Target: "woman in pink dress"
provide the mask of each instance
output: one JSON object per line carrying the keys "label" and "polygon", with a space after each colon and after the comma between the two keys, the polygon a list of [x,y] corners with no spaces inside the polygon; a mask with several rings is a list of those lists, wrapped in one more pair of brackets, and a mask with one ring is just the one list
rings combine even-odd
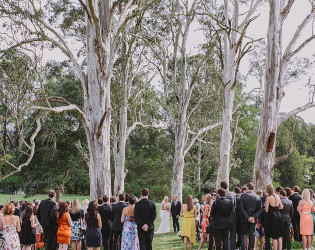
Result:
{"label": "woman in pink dress", "polygon": [[311,200],[310,199],[310,192],[308,189],[304,189],[302,193],[302,200],[300,200],[297,210],[300,214],[300,233],[302,236],[303,249],[306,250],[311,249],[311,240],[313,232],[314,227],[313,222],[313,218],[311,212],[314,211],[314,206]]}

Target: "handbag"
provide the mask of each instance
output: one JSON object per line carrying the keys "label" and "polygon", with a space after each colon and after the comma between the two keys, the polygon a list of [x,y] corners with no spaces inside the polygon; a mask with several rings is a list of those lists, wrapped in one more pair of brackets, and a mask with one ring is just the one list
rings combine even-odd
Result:
{"label": "handbag", "polygon": [[43,239],[43,233],[39,233],[41,234],[36,234],[36,247],[39,248],[44,248],[45,245]]}

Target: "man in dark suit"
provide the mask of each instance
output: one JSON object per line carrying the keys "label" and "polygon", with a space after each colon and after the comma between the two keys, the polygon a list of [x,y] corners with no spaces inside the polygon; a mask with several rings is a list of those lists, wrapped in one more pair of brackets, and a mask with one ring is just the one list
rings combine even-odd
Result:
{"label": "man in dark suit", "polygon": [[156,218],[156,206],[154,202],[148,199],[149,195],[149,189],[145,188],[142,191],[142,199],[138,202],[135,205],[135,218],[138,230],[140,249],[141,250],[152,250],[152,243],[154,232],[154,221]]}
{"label": "man in dark suit", "polygon": [[14,202],[15,210],[13,215],[18,216],[20,220],[21,220],[20,216],[21,218],[20,204],[19,202]]}
{"label": "man in dark suit", "polygon": [[241,234],[240,234],[241,216],[240,206],[241,190],[239,187],[235,187],[234,190],[235,195],[236,199],[236,205],[235,209],[236,219],[236,234],[238,238],[237,240],[236,247],[236,248],[240,248],[241,247],[240,242]]}
{"label": "man in dark suit", "polygon": [[229,246],[229,232],[232,226],[230,215],[233,209],[233,204],[231,200],[226,197],[226,191],[223,187],[218,190],[218,196],[219,196],[213,204],[211,208],[210,217],[214,218],[215,239],[216,245],[216,250],[221,250],[221,242],[223,242],[223,250],[227,250],[230,249]]}
{"label": "man in dark suit", "polygon": [[[222,188],[226,191],[225,197],[231,201],[233,207],[231,212],[229,216],[229,219],[231,224],[229,236],[230,241],[229,244],[229,249],[234,250],[236,249],[236,216],[235,212],[236,208],[236,197],[234,193],[227,190],[228,186],[226,181],[221,181],[220,186]],[[218,194],[217,199],[219,199],[219,195]]]}
{"label": "man in dark suit", "polygon": [[181,209],[181,202],[177,201],[177,195],[175,195],[174,194],[173,199],[171,206],[171,213],[173,220],[173,225],[174,231],[175,233],[179,231],[180,231],[179,224],[178,220],[179,220],[180,213]]}
{"label": "man in dark suit", "polygon": [[281,190],[279,193],[280,195],[281,201],[283,205],[283,209],[281,210],[283,226],[284,231],[284,235],[283,246],[288,250],[292,249],[291,248],[290,231],[290,227],[291,221],[293,217],[294,212],[293,205],[292,201],[287,198],[286,192],[285,190]]}
{"label": "man in dark suit", "polygon": [[112,240],[109,239],[112,238],[112,222],[113,218],[112,213],[112,207],[109,203],[109,197],[106,195],[103,196],[103,200],[104,204],[103,205],[98,207],[98,213],[100,214],[102,222],[102,237],[104,250],[107,250],[112,249]]}
{"label": "man in dark suit", "polygon": [[294,186],[293,188],[294,194],[289,197],[293,204],[294,214],[292,219],[292,223],[294,234],[294,241],[301,241],[302,239],[300,232],[300,215],[297,209],[299,202],[302,198],[300,194],[299,196],[300,189],[298,186]]}
{"label": "man in dark suit", "polygon": [[121,249],[121,239],[123,227],[123,223],[121,221],[122,212],[125,207],[127,207],[127,205],[125,203],[125,194],[120,194],[119,197],[119,202],[115,204],[112,205],[113,225],[112,223],[113,237],[113,244],[112,248],[113,250],[117,250]]}
{"label": "man in dark suit", "polygon": [[255,239],[254,235],[256,222],[262,211],[261,205],[261,201],[260,197],[253,192],[254,186],[253,182],[252,184],[250,181],[247,185],[247,192],[241,195],[240,201],[241,221],[241,249],[244,250],[246,249],[245,244],[245,234],[249,232],[249,245],[248,250],[253,250],[254,249]]}
{"label": "man in dark suit", "polygon": [[43,200],[40,204],[38,208],[37,215],[37,217],[40,223],[43,228],[45,245],[46,245],[46,250],[56,250],[57,246],[57,232],[58,228],[57,217],[57,208],[56,204],[54,200],[56,194],[54,190],[50,190],[48,196],[49,194],[49,198],[47,200]]}

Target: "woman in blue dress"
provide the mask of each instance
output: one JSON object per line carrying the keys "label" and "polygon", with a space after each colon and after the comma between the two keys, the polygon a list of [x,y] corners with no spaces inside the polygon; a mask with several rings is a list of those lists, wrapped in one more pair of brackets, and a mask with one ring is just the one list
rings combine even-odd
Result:
{"label": "woman in blue dress", "polygon": [[125,224],[123,226],[122,237],[121,250],[138,250],[140,249],[138,236],[137,226],[135,222],[135,217],[134,210],[137,199],[134,195],[129,198],[129,206],[123,209],[122,213],[121,222]]}
{"label": "woman in blue dress", "polygon": [[102,225],[101,218],[98,212],[97,211],[97,206],[95,202],[91,201],[89,204],[87,209],[87,213],[85,214],[84,223],[86,230],[86,236],[85,234],[86,240],[86,244],[88,248],[88,250],[95,248],[96,250],[100,250],[100,249],[102,245],[102,236],[101,231]]}

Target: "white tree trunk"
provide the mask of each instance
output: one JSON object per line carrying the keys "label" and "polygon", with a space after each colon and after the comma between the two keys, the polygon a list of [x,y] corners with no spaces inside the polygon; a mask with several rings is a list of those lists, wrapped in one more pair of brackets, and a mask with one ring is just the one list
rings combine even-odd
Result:
{"label": "white tree trunk", "polygon": [[182,113],[181,112],[179,119],[180,119],[179,124],[176,125],[175,132],[175,146],[174,163],[173,167],[172,184],[172,192],[171,190],[172,196],[177,195],[179,201],[182,201],[182,194],[183,176],[185,161],[185,154],[184,152],[186,143],[187,129],[185,123],[186,125],[186,112]]}
{"label": "white tree trunk", "polygon": [[116,197],[120,194],[124,192],[124,182],[126,173],[125,168],[125,153],[127,137],[127,105],[123,105],[120,109],[120,114],[119,127],[114,140],[114,144],[113,151],[115,163],[115,169],[114,190],[114,196],[117,196]]}
{"label": "white tree trunk", "polygon": [[198,146],[198,160],[197,165],[198,163],[197,178],[197,189],[199,193],[201,189],[201,165],[202,151],[202,147],[201,142],[199,139]]}
{"label": "white tree trunk", "polygon": [[228,87],[223,90],[224,99],[222,121],[221,145],[220,146],[220,164],[218,170],[217,180],[216,185],[218,189],[220,185],[221,180],[222,181],[226,181],[229,185],[230,162],[230,156],[232,137],[232,133],[231,129],[233,109],[234,93],[234,88],[233,88]]}
{"label": "white tree trunk", "polygon": [[281,59],[281,43],[282,45],[281,36],[281,3],[277,0],[271,0],[270,2],[269,27],[268,25],[267,44],[266,71],[264,90],[264,99],[259,125],[259,129],[256,152],[254,167],[254,172],[253,181],[256,187],[260,189],[264,189],[266,185],[272,183],[276,139],[278,123],[279,108],[283,94],[281,89],[278,85]]}
{"label": "white tree trunk", "polygon": [[102,53],[100,52],[101,48],[97,44],[96,26],[92,23],[87,21],[87,79],[86,88],[84,91],[84,111],[86,118],[86,132],[90,158],[89,163],[90,185],[90,199],[93,200],[102,197],[104,194],[111,195],[111,182],[110,159],[110,136],[111,114],[110,92],[111,74],[106,75],[106,70],[109,64],[109,58],[108,53],[110,50],[110,32],[106,28],[108,24],[106,22],[106,15],[110,14],[106,10],[110,9],[107,5],[111,5],[111,1],[102,1],[100,5],[94,0],[94,7],[95,13],[99,13],[100,22],[102,29],[102,39],[104,47],[109,50]]}

